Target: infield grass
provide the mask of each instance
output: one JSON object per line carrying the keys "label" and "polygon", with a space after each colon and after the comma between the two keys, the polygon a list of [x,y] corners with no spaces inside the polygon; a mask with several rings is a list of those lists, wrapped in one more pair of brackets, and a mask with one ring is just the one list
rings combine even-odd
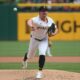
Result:
{"label": "infield grass", "polygon": [[[80,41],[56,41],[52,42],[51,52],[53,56],[80,56]],[[16,41],[0,41],[0,57],[3,56],[23,56],[25,52],[27,52],[28,51],[29,41],[25,42],[27,41],[22,42]]]}

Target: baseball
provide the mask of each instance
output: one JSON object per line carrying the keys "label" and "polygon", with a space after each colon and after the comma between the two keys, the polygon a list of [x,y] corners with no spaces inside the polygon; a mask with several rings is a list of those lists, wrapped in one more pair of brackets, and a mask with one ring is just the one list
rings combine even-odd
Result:
{"label": "baseball", "polygon": [[17,11],[17,8],[15,7],[14,6],[13,11]]}

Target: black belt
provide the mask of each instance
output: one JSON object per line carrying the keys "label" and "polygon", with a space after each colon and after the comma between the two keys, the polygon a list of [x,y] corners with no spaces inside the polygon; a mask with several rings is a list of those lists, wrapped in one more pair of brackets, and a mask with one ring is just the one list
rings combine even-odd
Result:
{"label": "black belt", "polygon": [[[46,39],[45,38],[41,39],[33,38],[38,41],[42,41]],[[31,36],[32,38],[32,35]]]}

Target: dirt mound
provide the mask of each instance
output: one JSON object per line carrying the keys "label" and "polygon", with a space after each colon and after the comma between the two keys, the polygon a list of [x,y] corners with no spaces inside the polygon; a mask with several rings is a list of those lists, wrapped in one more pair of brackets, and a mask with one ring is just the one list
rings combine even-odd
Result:
{"label": "dirt mound", "polygon": [[[37,71],[38,70],[0,70],[0,80],[37,80],[35,77],[35,75]],[[65,71],[57,70],[44,70],[43,73],[44,73],[44,77],[41,79],[39,80],[79,80],[80,78],[80,73],[69,72]]]}
{"label": "dirt mound", "polygon": [[[61,57],[57,56],[58,57],[51,56],[53,57],[46,57],[46,62],[75,62],[73,63],[78,62],[76,63],[80,62],[80,57],[76,56],[78,57],[73,57],[69,56],[71,57],[67,56],[68,57],[62,56],[63,57],[59,56]],[[23,58],[24,57],[0,57],[0,62],[5,62],[3,63],[7,62],[5,63],[12,62],[10,63],[15,62],[22,62]],[[36,57],[29,59],[29,62],[38,62],[38,58],[40,57]]]}

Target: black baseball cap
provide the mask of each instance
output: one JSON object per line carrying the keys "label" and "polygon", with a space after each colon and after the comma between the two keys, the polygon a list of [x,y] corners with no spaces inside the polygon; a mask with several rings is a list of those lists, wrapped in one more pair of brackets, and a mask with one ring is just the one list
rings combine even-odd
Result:
{"label": "black baseball cap", "polygon": [[39,13],[40,12],[48,11],[46,7],[45,6],[41,6],[39,9]]}

